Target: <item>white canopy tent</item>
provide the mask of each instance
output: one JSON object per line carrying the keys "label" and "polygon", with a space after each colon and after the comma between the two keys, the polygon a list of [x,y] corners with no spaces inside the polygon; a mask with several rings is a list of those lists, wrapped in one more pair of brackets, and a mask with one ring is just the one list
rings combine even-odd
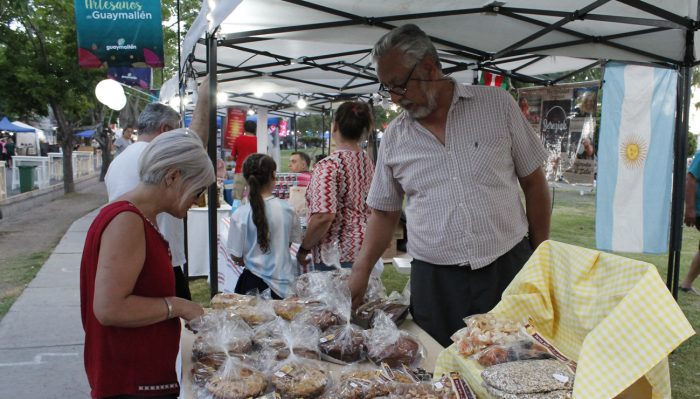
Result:
{"label": "white canopy tent", "polygon": [[[211,87],[229,93],[229,103],[266,108],[281,115],[292,115],[299,111],[294,105],[298,96],[307,97],[310,111],[320,111],[332,101],[359,96],[369,98],[379,88],[369,52],[376,40],[392,28],[407,23],[415,23],[429,35],[438,48],[444,71],[460,82],[472,82],[475,70],[493,71],[524,81],[547,85],[555,84],[567,76],[552,80],[547,74],[581,70],[611,60],[645,64],[676,69],[680,71],[674,175],[684,176],[687,128],[690,91],[690,68],[696,65],[698,14],[698,0],[599,0],[579,1],[511,0],[490,2],[471,0],[372,0],[260,0],[224,1],[204,1],[202,12],[185,39],[181,66],[183,72],[200,76],[209,70]],[[673,292],[677,292],[684,179],[675,179],[668,280]],[[210,244],[212,256],[216,253],[215,242]],[[212,292],[216,292],[216,279],[212,279]]]}

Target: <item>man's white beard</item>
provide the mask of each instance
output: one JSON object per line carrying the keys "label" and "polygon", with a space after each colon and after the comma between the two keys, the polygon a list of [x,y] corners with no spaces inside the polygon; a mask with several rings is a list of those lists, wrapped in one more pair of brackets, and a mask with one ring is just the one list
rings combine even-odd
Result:
{"label": "man's white beard", "polygon": [[415,104],[412,102],[403,100],[399,102],[413,119],[422,119],[430,115],[437,107],[437,92],[433,90],[429,90],[425,87],[427,82],[421,82],[421,89],[425,89],[424,90],[428,104],[424,106],[418,106],[411,110],[407,109],[403,104]]}

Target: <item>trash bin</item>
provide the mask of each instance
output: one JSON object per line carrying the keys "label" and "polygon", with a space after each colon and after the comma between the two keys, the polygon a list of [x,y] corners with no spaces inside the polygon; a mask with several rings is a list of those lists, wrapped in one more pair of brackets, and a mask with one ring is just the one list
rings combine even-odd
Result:
{"label": "trash bin", "polygon": [[21,193],[27,192],[33,190],[34,186],[34,170],[36,166],[21,165],[18,166],[19,170],[20,190]]}

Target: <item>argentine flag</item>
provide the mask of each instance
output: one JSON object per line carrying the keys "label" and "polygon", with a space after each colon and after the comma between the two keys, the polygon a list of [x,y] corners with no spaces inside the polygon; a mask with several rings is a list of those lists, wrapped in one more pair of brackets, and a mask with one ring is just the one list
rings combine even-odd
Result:
{"label": "argentine flag", "polygon": [[663,253],[667,251],[670,216],[675,108],[676,108],[677,74],[674,70],[615,63],[606,65],[603,88],[602,112],[598,156],[596,215],[596,243],[598,249],[625,252]]}

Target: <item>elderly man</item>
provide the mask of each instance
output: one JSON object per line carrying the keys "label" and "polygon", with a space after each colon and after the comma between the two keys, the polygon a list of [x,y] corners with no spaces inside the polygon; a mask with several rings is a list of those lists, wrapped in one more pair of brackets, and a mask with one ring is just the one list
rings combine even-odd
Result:
{"label": "elderly man", "polygon": [[[135,188],[140,182],[138,168],[138,163],[144,150],[153,139],[164,132],[178,128],[180,124],[180,114],[168,106],[158,103],[152,103],[147,105],[138,118],[138,124],[139,140],[125,148],[110,164],[105,179],[108,196],[110,202],[127,192]],[[184,244],[184,222],[166,213],[160,213],[157,217],[157,224],[161,233],[168,242],[175,276],[176,288],[176,296],[191,300],[191,296],[187,280],[185,279],[182,266],[186,263]],[[199,90],[198,99],[190,127],[201,139],[206,149],[208,138],[208,79],[205,79]]]}
{"label": "elderly man", "polygon": [[311,163],[311,159],[309,155],[300,151],[296,151],[291,153],[288,165],[290,172],[294,173],[298,173],[297,180],[297,186],[306,187],[309,183],[311,178],[311,174],[309,168]]}
{"label": "elderly man", "polygon": [[[463,326],[462,318],[472,314],[488,312],[499,302],[502,293],[538,245],[549,237],[550,199],[542,166],[547,158],[544,148],[511,96],[503,89],[480,86],[462,86],[442,73],[436,49],[426,34],[415,25],[404,25],[384,35],[373,48],[373,59],[381,85],[380,92],[388,96],[405,111],[390,124],[382,139],[374,177],[367,201],[372,210],[361,251],[353,267],[350,283],[354,306],[358,305],[364,295],[372,267],[389,243],[405,202],[409,240],[408,251],[413,258],[411,274],[411,308],[415,322],[444,346],[451,344],[450,335]],[[521,204],[518,185],[524,190],[525,210]]]}

